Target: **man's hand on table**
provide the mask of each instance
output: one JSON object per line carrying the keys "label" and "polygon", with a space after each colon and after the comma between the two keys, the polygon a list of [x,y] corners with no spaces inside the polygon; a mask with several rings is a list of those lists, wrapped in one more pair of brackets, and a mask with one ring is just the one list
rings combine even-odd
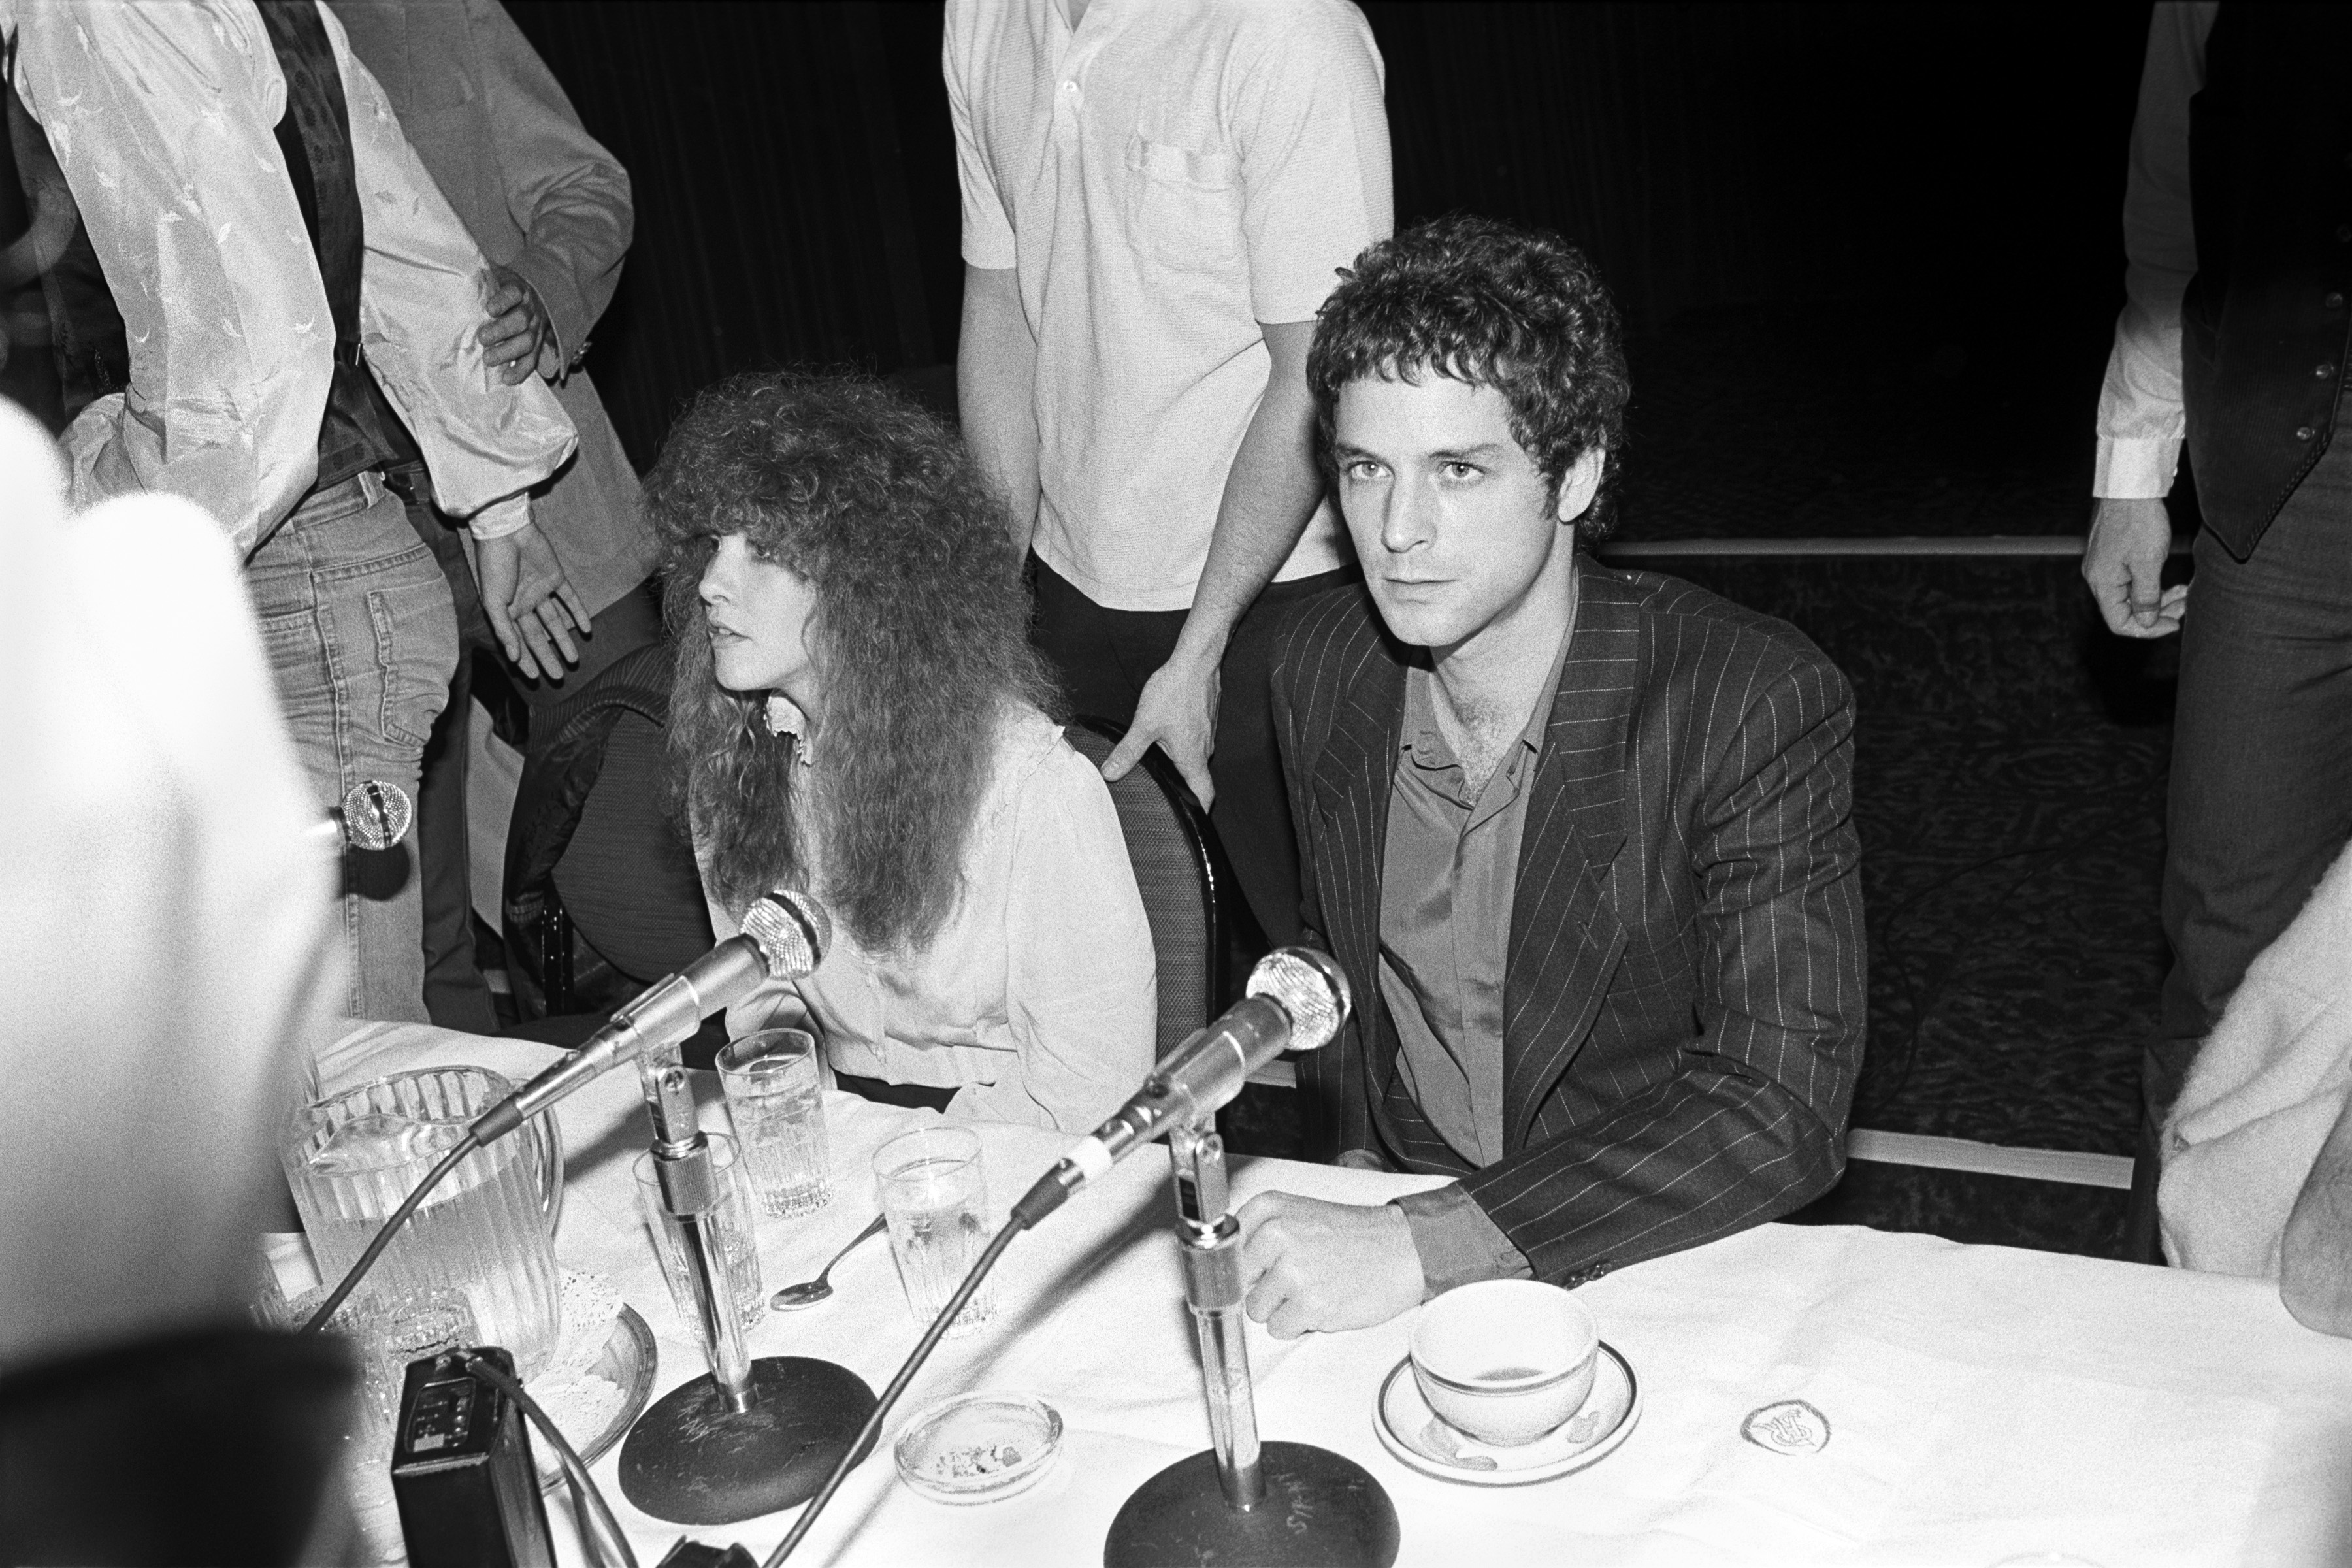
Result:
{"label": "man's hand on table", "polygon": [[1357,1329],[1381,1323],[1422,1301],[1424,1285],[1420,1258],[1404,1213],[1391,1205],[1347,1205],[1270,1192],[1250,1199],[1239,1212],[1246,1312],[1277,1338],[1293,1338],[1307,1331]]}

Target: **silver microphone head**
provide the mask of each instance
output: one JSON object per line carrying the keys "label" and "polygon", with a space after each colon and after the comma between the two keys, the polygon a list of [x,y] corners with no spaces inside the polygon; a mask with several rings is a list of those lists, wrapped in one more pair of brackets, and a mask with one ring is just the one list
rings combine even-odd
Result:
{"label": "silver microphone head", "polygon": [[757,946],[771,979],[798,979],[814,972],[833,939],[829,918],[817,901],[796,890],[777,889],[753,901],[739,921],[740,929]]}
{"label": "silver microphone head", "polygon": [[340,814],[343,837],[350,845],[364,850],[382,851],[398,845],[408,833],[415,813],[410,796],[399,785],[381,780],[365,780],[354,785],[342,799]]}
{"label": "silver microphone head", "polygon": [[1283,1008],[1292,1023],[1291,1050],[1314,1050],[1330,1042],[1351,1008],[1351,996],[1348,980],[1339,964],[1325,953],[1305,947],[1285,947],[1270,952],[1255,966],[1246,986],[1247,995],[1265,995]]}

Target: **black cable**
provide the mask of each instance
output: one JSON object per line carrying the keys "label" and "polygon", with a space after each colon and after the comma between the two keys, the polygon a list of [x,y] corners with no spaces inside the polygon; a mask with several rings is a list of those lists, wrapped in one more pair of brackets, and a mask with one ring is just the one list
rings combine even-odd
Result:
{"label": "black cable", "polygon": [[887,1415],[1012,1240],[1025,1228],[1024,1216],[1018,1212],[996,1234],[882,1394],[875,1409],[823,1487],[805,1506],[797,1521],[762,1564],[762,1568],[779,1568],[806,1534],[852,1468],[876,1440]]}
{"label": "black cable", "polygon": [[423,1178],[394,1212],[386,1219],[360,1258],[299,1331],[306,1333],[320,1331],[377,1261],[396,1233],[423,1200],[465,1157],[480,1146],[474,1133],[468,1132],[450,1152]]}
{"label": "black cable", "polygon": [[[603,1495],[591,1478],[583,1461],[539,1404],[527,1392],[520,1382],[482,1357],[462,1350],[452,1352],[470,1373],[493,1384],[512,1398],[552,1445],[576,1495],[586,1500],[619,1555],[617,1561],[627,1568],[639,1568],[633,1551]],[[592,1551],[601,1550],[593,1540],[589,1543]]]}

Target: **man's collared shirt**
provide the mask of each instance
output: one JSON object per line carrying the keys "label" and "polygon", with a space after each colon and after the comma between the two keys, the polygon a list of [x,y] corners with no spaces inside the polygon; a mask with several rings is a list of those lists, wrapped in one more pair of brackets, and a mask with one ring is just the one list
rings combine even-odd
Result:
{"label": "man's collared shirt", "polygon": [[1402,737],[1391,787],[1382,871],[1379,986],[1400,1037],[1399,1071],[1426,1117],[1456,1152],[1482,1168],[1504,1156],[1503,1040],[1506,961],[1518,855],[1527,806],[1570,639],[1563,636],[1549,674],[1525,726],[1477,794],[1471,795],[1465,768],[1437,728],[1433,677],[1423,668],[1408,670]]}
{"label": "man's collared shirt", "polygon": [[[1563,637],[1527,723],[1475,796],[1461,762],[1437,729],[1433,674],[1418,667],[1408,671],[1401,742],[1391,785],[1382,868],[1378,984],[1400,1040],[1397,1071],[1431,1124],[1457,1153],[1482,1168],[1503,1158],[1506,971],[1518,858],[1528,805],[1572,633]],[[1429,1294],[1475,1279],[1532,1274],[1527,1260],[1475,1204],[1454,1185],[1397,1200],[1412,1229]]]}
{"label": "man's collared shirt", "polygon": [[[1390,158],[1380,56],[1362,15],[1340,0],[1216,5],[1195,0],[1092,0],[1074,32],[1055,0],[950,0],[942,63],[958,144],[964,260],[976,268],[1013,271],[1036,351],[1033,395],[1042,497],[1034,545],[1042,559],[1098,605],[1129,612],[1190,608],[1235,456],[1265,390],[1271,363],[1260,325],[1308,321],[1358,253],[1393,227]],[[1276,578],[1282,581],[1337,568],[1348,559],[1336,509],[1326,499]]]}

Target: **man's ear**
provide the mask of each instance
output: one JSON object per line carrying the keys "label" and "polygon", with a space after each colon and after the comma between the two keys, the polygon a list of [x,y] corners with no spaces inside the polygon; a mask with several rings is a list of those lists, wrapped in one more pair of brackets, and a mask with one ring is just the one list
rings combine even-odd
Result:
{"label": "man's ear", "polygon": [[1564,474],[1558,487],[1556,510],[1558,520],[1563,524],[1571,524],[1590,509],[1600,487],[1605,466],[1606,449],[1596,444],[1587,447]]}

